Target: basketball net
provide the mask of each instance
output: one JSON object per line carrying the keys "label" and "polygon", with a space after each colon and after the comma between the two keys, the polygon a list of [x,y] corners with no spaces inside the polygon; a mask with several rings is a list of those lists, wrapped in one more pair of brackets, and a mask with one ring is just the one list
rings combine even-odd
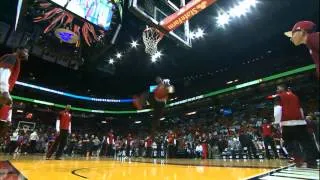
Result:
{"label": "basketball net", "polygon": [[23,126],[23,129],[24,133],[27,133],[28,129],[29,131],[29,126]]}
{"label": "basketball net", "polygon": [[157,29],[152,27],[148,27],[148,25],[145,30],[143,32],[143,41],[145,45],[145,52],[151,55],[152,56],[156,54],[158,50],[157,49],[157,45],[161,40],[162,39],[164,34]]}

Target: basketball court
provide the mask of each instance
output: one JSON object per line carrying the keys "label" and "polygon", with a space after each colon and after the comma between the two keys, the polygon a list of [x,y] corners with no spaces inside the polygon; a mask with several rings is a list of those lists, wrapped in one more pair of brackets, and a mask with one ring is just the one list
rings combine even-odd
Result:
{"label": "basketball court", "polygon": [[[20,172],[22,176],[28,179],[74,179],[167,179],[169,180],[180,179],[247,179],[262,175],[280,168],[280,169],[289,167],[289,165],[286,161],[276,160],[201,160],[179,159],[146,159],[142,158],[110,159],[106,159],[102,158],[98,159],[93,158],[89,160],[85,158],[67,158],[63,160],[44,160],[44,157],[40,156],[24,156],[22,155],[14,160],[9,161],[16,171],[7,171],[8,176]],[[311,172],[304,175],[313,175],[314,171]],[[2,168],[1,172],[5,172]],[[5,159],[5,157],[0,158]]]}

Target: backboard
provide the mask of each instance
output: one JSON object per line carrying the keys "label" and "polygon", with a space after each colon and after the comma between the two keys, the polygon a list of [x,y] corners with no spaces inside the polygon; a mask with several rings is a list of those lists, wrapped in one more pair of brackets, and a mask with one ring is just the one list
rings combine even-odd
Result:
{"label": "backboard", "polygon": [[25,131],[33,131],[35,128],[36,127],[36,123],[34,122],[23,121],[19,121],[18,124],[17,129]]}
{"label": "backboard", "polygon": [[[147,25],[155,27],[161,31],[165,32],[165,30],[160,26],[160,22],[168,16],[174,13],[186,4],[186,0],[130,0],[129,6],[129,10],[135,15],[147,24]],[[190,33],[189,21],[186,21],[184,24],[175,30],[170,32],[165,35],[178,43],[179,44],[191,48],[192,46],[191,39],[189,35]]]}

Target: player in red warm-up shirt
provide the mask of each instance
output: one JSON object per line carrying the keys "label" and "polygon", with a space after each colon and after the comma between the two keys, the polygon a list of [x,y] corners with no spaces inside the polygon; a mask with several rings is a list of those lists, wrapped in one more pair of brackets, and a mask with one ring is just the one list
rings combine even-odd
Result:
{"label": "player in red warm-up shirt", "polygon": [[126,150],[126,156],[131,157],[133,148],[133,139],[131,133],[129,133],[127,137],[125,142]]}
{"label": "player in red warm-up shirt", "polygon": [[151,158],[152,156],[152,145],[153,141],[151,137],[152,136],[147,136],[147,138],[145,140],[146,156],[146,157]]}
{"label": "player in red warm-up shirt", "polygon": [[276,122],[280,122],[280,126],[282,127],[282,136],[284,141],[288,148],[287,148],[292,154],[295,160],[296,166],[301,166],[304,161],[303,156],[297,148],[295,144],[296,142],[301,145],[305,154],[307,165],[308,167],[312,168],[317,166],[316,157],[317,159],[318,154],[317,150],[308,132],[307,128],[307,124],[301,107],[299,98],[290,90],[289,91],[285,85],[278,85],[277,88],[276,103],[280,105],[275,110],[274,114]]}
{"label": "player in red warm-up shirt", "polygon": [[319,71],[319,32],[316,32],[316,26],[313,22],[309,21],[300,21],[295,24],[291,31],[285,33],[286,36],[290,37],[293,44],[297,46],[303,44],[305,44],[308,48],[314,62],[316,66],[316,71],[318,79],[320,78]]}
{"label": "player in red warm-up shirt", "polygon": [[71,132],[71,115],[69,111],[70,111],[71,107],[70,105],[67,105],[65,109],[66,110],[61,111],[59,114],[56,124],[56,130],[59,134],[56,138],[54,143],[53,144],[49,149],[46,155],[46,159],[50,159],[52,155],[56,150],[58,146],[60,146],[59,147],[56,153],[56,160],[60,160],[61,157],[63,153],[64,148],[67,143],[67,140],[68,136]]}
{"label": "player in red warm-up shirt", "polygon": [[106,139],[106,156],[111,156],[111,158],[114,154],[114,152],[113,148],[115,144],[115,137],[113,133],[113,132],[112,128],[108,133]]}
{"label": "player in red warm-up shirt", "polygon": [[8,129],[8,127],[11,121],[12,109],[11,110],[12,103],[12,99],[10,95],[11,90],[12,91],[16,81],[18,78],[20,71],[20,67],[21,61],[28,60],[29,54],[27,49],[23,47],[18,47],[15,53],[3,55],[0,59],[0,137],[3,137],[6,133]]}
{"label": "player in red warm-up shirt", "polygon": [[174,149],[176,144],[175,135],[170,129],[169,132],[167,136],[168,149],[167,150],[167,157],[170,158],[174,158],[175,156]]}

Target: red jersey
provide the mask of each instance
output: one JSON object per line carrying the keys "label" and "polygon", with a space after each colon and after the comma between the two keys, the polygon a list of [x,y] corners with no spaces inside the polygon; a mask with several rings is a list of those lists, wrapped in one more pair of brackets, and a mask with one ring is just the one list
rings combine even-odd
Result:
{"label": "red jersey", "polygon": [[172,133],[168,135],[167,139],[169,144],[174,144],[174,133],[173,135]]}
{"label": "red jersey", "polygon": [[238,136],[245,134],[246,130],[247,132],[247,127],[243,126],[241,126],[238,133],[240,135]]}
{"label": "red jersey", "polygon": [[313,33],[309,34],[307,40],[306,45],[309,49],[309,51],[311,55],[316,66],[316,70],[318,78],[320,77],[319,74],[319,32],[315,32],[317,33]]}
{"label": "red jersey", "polygon": [[300,108],[301,108],[299,99],[295,94],[290,91],[286,91],[286,92],[279,93],[278,95],[280,98],[280,106],[282,106],[282,110],[281,121],[300,120],[304,119],[303,118],[302,115]]}
{"label": "red jersey", "polygon": [[15,54],[7,54],[1,57],[0,58],[0,68],[6,68],[10,69],[11,73],[10,77],[9,78],[9,91],[12,91],[13,87],[14,87],[15,83],[18,78],[20,71],[20,59],[17,58]]}
{"label": "red jersey", "polygon": [[151,138],[147,138],[145,142],[145,147],[152,147],[152,144],[153,142]]}
{"label": "red jersey", "polygon": [[168,91],[165,85],[158,85],[154,92],[155,98],[156,99],[163,100],[167,100],[168,98]]}
{"label": "red jersey", "polygon": [[61,111],[59,114],[60,125],[60,129],[67,130],[69,130],[69,126],[71,121],[71,115],[68,111],[64,110],[65,111]]}
{"label": "red jersey", "polygon": [[114,144],[114,137],[113,133],[109,132],[111,133],[108,133],[107,138],[107,144]]}
{"label": "red jersey", "polygon": [[133,140],[133,138],[129,135],[126,140],[126,145],[131,146],[132,146]]}
{"label": "red jersey", "polygon": [[262,133],[263,137],[273,136],[272,135],[272,126],[269,124],[266,123],[262,125]]}

